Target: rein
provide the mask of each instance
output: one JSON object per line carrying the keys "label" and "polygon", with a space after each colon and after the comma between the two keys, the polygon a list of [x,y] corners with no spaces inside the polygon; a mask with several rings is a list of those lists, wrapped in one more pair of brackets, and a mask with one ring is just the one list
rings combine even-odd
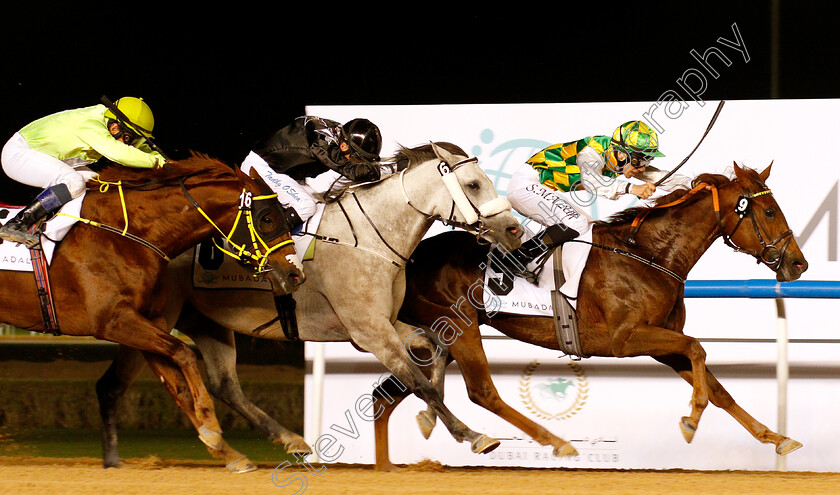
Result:
{"label": "rein", "polygon": [[[234,250],[229,250],[215,244],[222,252],[243,263],[253,262],[255,271],[261,273],[271,269],[267,264],[268,256],[274,251],[295,241],[291,240],[283,241],[270,248],[255,230],[251,206],[253,201],[275,200],[276,194],[253,197],[244,187],[240,197],[239,211],[229,234],[225,234],[217,224],[211,219],[187,190],[182,177],[179,182],[182,193],[192,205],[225,239],[228,245],[232,246]],[[165,252],[150,242],[142,238],[128,232],[129,222],[122,181],[110,182],[92,179],[100,183],[99,192],[106,193],[111,185],[117,186],[121,203],[125,227],[121,229],[89,219],[77,217],[60,212],[56,215],[63,215],[88,225],[120,235],[138,243],[152,250],[167,262],[172,261]],[[246,222],[246,227],[250,236],[253,253],[243,244],[235,244],[230,238],[237,232],[244,211]]]}

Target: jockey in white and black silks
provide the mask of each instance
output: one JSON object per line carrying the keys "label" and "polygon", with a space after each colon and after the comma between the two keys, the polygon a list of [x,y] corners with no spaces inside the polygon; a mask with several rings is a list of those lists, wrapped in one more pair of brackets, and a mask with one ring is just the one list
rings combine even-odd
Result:
{"label": "jockey in white and black silks", "polygon": [[[589,230],[592,220],[580,206],[583,201],[574,199],[575,191],[586,191],[594,195],[614,200],[625,194],[632,194],[642,199],[648,199],[658,188],[653,184],[668,173],[649,165],[655,157],[665,156],[660,152],[657,133],[641,121],[629,121],[618,127],[611,136],[591,136],[575,141],[552,145],[535,154],[512,174],[507,191],[507,198],[517,212],[544,225],[546,229],[535,237],[523,243],[522,247],[510,253],[502,262],[515,274],[523,274],[521,268],[549,249],[576,238]],[[660,186],[667,191],[690,186],[691,178],[674,173]],[[617,180],[619,174],[629,179],[634,177],[644,182],[640,184]]]}
{"label": "jockey in white and black silks", "polygon": [[96,175],[84,166],[104,158],[128,167],[151,168],[162,166],[166,160],[161,154],[151,149],[145,140],[152,137],[154,118],[150,108],[141,98],[123,97],[115,102],[120,118],[103,104],[60,112],[36,120],[16,132],[4,146],[0,155],[3,170],[8,177],[24,184],[45,189],[37,198],[0,229],[0,239],[25,244],[28,248],[39,244],[39,237],[29,232],[29,227],[72,199],[81,195],[85,189],[86,178]]}
{"label": "jockey in white and black silks", "polygon": [[365,119],[354,119],[344,124],[313,116],[303,116],[256,143],[241,165],[241,169],[248,174],[253,167],[278,196],[278,200],[290,209],[288,213],[293,227],[292,232],[297,233],[303,223],[316,213],[316,200],[300,183],[305,180],[315,192],[325,193],[341,176],[355,183],[375,181],[380,178],[379,154],[382,146],[382,139],[378,126]]}

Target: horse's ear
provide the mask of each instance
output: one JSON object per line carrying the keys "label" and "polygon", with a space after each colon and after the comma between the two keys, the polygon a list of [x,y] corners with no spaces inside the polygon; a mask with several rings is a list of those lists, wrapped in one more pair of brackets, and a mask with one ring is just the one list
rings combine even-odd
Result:
{"label": "horse's ear", "polygon": [[443,161],[451,164],[456,162],[455,156],[440,146],[433,142],[430,143],[437,157]]}
{"label": "horse's ear", "polygon": [[771,161],[771,162],[766,169],[762,171],[759,175],[762,181],[766,183],[767,178],[769,177],[771,168],[774,162],[775,161]]}
{"label": "horse's ear", "polygon": [[261,193],[262,194],[267,194],[273,192],[267,184],[261,177],[258,173],[255,168],[251,167],[248,174],[244,172],[238,167],[235,168],[238,177],[245,183],[254,182]]}
{"label": "horse's ear", "polygon": [[746,173],[744,169],[737,164],[738,163],[733,161],[735,176],[736,174],[736,178],[741,185],[746,188],[750,186],[750,180]]}

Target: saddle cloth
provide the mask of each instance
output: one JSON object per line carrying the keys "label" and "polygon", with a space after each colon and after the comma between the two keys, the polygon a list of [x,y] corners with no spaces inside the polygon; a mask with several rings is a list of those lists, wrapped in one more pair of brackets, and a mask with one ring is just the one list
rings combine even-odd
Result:
{"label": "saddle cloth", "polygon": [[[76,216],[79,218],[84,195],[70,201],[61,208],[60,212],[72,216],[56,215],[45,224],[44,234],[41,238],[42,249],[48,263],[50,263],[57,243],[63,239],[77,221]],[[12,242],[3,242],[0,246],[0,270],[29,272],[33,272],[29,249],[22,245]],[[9,207],[1,206],[0,211],[0,218],[3,224],[12,218],[23,208],[19,207]]]}
{"label": "saddle cloth", "polygon": [[[211,242],[198,245],[194,250],[193,257],[193,284],[194,288],[211,289],[241,289],[272,290],[272,285],[266,274],[255,275],[253,269],[242,265],[234,259],[222,253]],[[300,233],[292,236],[298,256],[304,261],[313,259],[315,246],[312,235],[302,234],[308,232],[316,232],[325,208],[325,203],[317,203],[316,212],[310,219],[305,222]]]}
{"label": "saddle cloth", "polygon": [[[554,256],[549,256],[543,267],[536,285],[520,277],[509,278],[506,274],[495,272],[488,263],[485,270],[484,303],[487,312],[493,311],[502,313],[535,316],[554,316],[551,291],[555,289],[554,264]],[[562,270],[565,280],[560,291],[569,301],[573,308],[576,308],[576,301],[580,277],[587,260],[591,247],[592,233],[591,229],[577,239],[587,242],[566,242],[562,248]],[[533,262],[528,269],[535,269]]]}

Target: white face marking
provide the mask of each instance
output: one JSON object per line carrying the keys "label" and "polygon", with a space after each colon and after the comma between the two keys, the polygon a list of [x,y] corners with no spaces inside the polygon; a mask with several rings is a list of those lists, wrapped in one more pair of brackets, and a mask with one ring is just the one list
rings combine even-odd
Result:
{"label": "white face marking", "polygon": [[303,266],[297,254],[287,254],[286,257],[287,261],[301,271],[303,271]]}

